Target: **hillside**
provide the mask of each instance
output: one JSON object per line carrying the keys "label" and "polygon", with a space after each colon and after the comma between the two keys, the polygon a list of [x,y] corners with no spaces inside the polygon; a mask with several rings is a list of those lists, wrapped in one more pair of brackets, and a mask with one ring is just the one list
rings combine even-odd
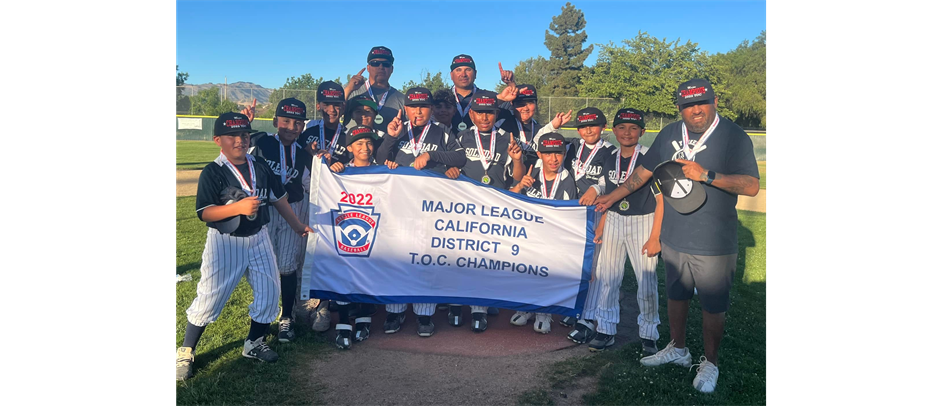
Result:
{"label": "hillside", "polygon": [[[250,104],[254,98],[257,99],[257,104],[262,105],[267,104],[269,100],[269,96],[272,90],[250,82],[240,82],[228,83],[227,99],[240,104]],[[216,86],[222,92],[226,85],[221,83],[207,83],[203,84],[188,84],[184,85],[184,95],[188,95],[195,94],[201,90],[207,89]]]}

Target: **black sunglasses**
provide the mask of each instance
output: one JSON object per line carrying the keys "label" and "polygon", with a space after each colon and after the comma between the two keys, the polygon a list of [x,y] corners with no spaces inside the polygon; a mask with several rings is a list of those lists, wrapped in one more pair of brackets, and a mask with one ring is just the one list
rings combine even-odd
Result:
{"label": "black sunglasses", "polygon": [[392,67],[392,63],[388,62],[383,62],[377,61],[373,60],[375,61],[370,61],[369,64],[370,66],[375,67],[383,66],[384,68],[388,68]]}

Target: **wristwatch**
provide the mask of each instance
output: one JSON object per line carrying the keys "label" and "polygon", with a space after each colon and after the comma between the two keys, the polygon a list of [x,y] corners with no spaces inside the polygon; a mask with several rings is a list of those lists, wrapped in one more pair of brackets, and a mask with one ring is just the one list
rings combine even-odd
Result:
{"label": "wristwatch", "polygon": [[715,179],[715,172],[711,170],[707,172],[707,178],[705,182],[706,184],[710,185]]}

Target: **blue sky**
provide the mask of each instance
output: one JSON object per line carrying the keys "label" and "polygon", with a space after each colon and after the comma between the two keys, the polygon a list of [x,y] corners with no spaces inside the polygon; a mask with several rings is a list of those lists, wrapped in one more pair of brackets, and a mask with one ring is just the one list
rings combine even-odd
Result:
{"label": "blue sky", "polygon": [[[366,66],[366,54],[373,45],[385,45],[392,50],[396,59],[391,84],[397,88],[410,79],[418,80],[423,67],[433,73],[442,71],[446,78],[452,57],[463,52],[475,58],[478,71],[477,86],[492,89],[499,80],[498,63],[511,70],[519,61],[539,55],[550,57],[544,43],[544,35],[553,16],[559,14],[565,1],[298,1],[276,2],[244,1],[178,1],[176,5],[176,61],[181,71],[190,73],[188,83],[252,82],[271,89],[282,86],[288,77],[310,73],[315,77],[344,78]],[[585,13],[587,39],[586,44],[616,42],[635,37],[640,30],[658,38],[690,40],[709,53],[728,52],[744,40],[753,40],[766,26],[766,2],[760,1],[577,1],[572,3]],[[597,48],[584,64],[593,66],[598,54]]]}

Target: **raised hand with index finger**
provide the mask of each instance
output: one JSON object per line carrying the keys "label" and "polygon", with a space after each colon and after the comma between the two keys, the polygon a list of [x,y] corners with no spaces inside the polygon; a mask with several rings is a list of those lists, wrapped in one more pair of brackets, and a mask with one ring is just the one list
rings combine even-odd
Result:
{"label": "raised hand with index finger", "polygon": [[501,79],[505,84],[510,84],[514,82],[514,76],[513,71],[507,71],[503,70],[502,65],[500,62],[498,63]]}
{"label": "raised hand with index finger", "polygon": [[387,134],[395,138],[399,137],[402,132],[403,128],[403,124],[401,118],[400,119],[402,109],[400,108],[395,117],[391,120],[387,127]]}
{"label": "raised hand with index finger", "polygon": [[256,111],[256,105],[257,99],[253,98],[253,102],[251,106],[249,107],[244,108],[241,112],[243,114],[247,116],[250,123],[254,120],[254,119]]}

